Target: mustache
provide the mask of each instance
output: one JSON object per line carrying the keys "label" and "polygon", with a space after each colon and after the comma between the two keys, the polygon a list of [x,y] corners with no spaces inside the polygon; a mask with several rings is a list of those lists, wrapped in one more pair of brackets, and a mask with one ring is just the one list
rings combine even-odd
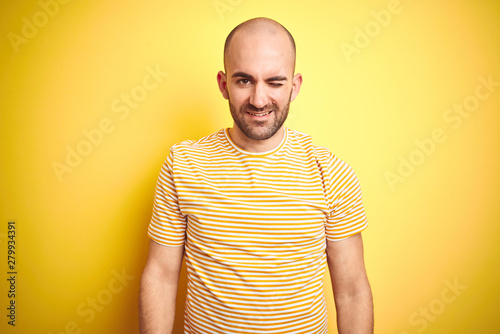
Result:
{"label": "mustache", "polygon": [[260,108],[258,108],[251,104],[246,104],[241,107],[241,110],[245,111],[260,112],[265,112],[276,111],[278,110],[277,106],[273,104],[271,105],[265,105],[264,107]]}

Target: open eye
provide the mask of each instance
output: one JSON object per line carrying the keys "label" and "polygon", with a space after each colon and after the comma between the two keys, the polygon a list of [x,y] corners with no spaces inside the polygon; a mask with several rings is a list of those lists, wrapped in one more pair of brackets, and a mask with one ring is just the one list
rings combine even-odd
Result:
{"label": "open eye", "polygon": [[250,84],[250,80],[248,79],[239,79],[238,81],[237,79],[237,84],[245,86],[249,84]]}

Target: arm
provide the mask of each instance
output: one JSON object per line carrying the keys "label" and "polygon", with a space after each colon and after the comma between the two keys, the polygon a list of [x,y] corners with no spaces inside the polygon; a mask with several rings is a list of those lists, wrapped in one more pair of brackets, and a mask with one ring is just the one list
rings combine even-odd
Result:
{"label": "arm", "polygon": [[339,241],[327,241],[327,259],[329,268],[337,314],[337,326],[340,334],[373,334],[373,303],[371,290],[366,273],[363,256],[363,246],[361,232],[346,239]]}
{"label": "arm", "polygon": [[150,245],[148,259],[142,274],[140,286],[139,305],[140,334],[160,334],[172,333],[175,313],[177,289],[184,251],[184,247],[172,247],[164,246],[150,240]]}

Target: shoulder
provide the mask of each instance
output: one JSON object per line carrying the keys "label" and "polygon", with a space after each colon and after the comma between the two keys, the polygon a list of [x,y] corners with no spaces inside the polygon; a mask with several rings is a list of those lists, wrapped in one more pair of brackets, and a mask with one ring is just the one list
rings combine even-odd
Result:
{"label": "shoulder", "polygon": [[288,129],[288,134],[290,141],[293,146],[299,146],[307,151],[316,158],[320,162],[325,162],[335,157],[328,148],[320,146],[314,144],[311,136],[296,130]]}
{"label": "shoulder", "polygon": [[223,144],[224,130],[222,129],[218,131],[207,136],[201,138],[197,140],[186,140],[175,144],[171,147],[170,152],[172,154],[184,154],[182,153],[195,154],[197,153],[202,154],[210,154],[212,151],[220,149]]}
{"label": "shoulder", "polygon": [[297,149],[307,152],[307,156],[312,156],[316,158],[317,155],[322,155],[324,150],[329,151],[325,148],[314,145],[313,141],[311,136],[302,132],[287,128],[287,134],[289,143],[292,149]]}
{"label": "shoulder", "polygon": [[312,146],[312,137],[309,135],[299,131],[293,129],[287,128],[287,135],[290,141],[293,142],[307,144],[311,144]]}
{"label": "shoulder", "polygon": [[223,143],[224,129],[223,129],[197,140],[187,140],[177,143],[170,147],[170,150],[163,163],[163,169],[173,169],[173,165],[189,163],[191,161],[196,161],[200,159],[205,160],[214,154],[214,152],[220,151],[224,144]]}
{"label": "shoulder", "polygon": [[351,166],[332,152],[329,148],[321,146],[314,145],[313,141],[311,136],[296,130],[288,129],[288,135],[293,145],[300,146],[313,156],[321,170],[325,173],[332,175],[340,173],[346,173],[350,174],[354,172]]}
{"label": "shoulder", "polygon": [[315,147],[315,154],[317,162],[320,167],[324,172],[327,175],[331,178],[339,178],[337,177],[345,178],[345,177],[357,179],[357,177],[352,167],[345,161],[334,154],[327,148],[317,146],[319,147]]}

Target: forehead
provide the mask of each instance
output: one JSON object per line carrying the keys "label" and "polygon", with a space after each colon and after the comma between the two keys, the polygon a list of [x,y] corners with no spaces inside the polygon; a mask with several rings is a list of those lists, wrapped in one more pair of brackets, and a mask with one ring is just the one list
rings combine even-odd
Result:
{"label": "forehead", "polygon": [[283,75],[293,72],[294,60],[293,48],[287,35],[279,30],[261,30],[255,31],[239,31],[234,35],[227,51],[227,73],[241,71],[249,74],[272,75],[280,74]]}

